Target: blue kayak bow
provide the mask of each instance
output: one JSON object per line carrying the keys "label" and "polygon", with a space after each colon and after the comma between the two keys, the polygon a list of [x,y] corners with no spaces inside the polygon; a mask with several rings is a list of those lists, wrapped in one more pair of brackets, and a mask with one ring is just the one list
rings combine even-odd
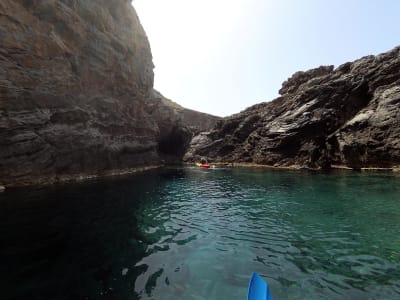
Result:
{"label": "blue kayak bow", "polygon": [[272,294],[270,292],[268,284],[260,277],[257,273],[253,272],[249,284],[248,291],[247,300],[273,300]]}

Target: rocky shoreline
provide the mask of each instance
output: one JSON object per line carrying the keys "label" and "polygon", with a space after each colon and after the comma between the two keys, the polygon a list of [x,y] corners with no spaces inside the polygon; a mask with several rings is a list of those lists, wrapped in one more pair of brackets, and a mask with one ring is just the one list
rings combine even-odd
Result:
{"label": "rocky shoreline", "polygon": [[[323,169],[319,168],[319,169],[304,167],[299,165],[283,166],[277,166],[261,164],[247,163],[236,163],[216,162],[210,164],[217,167],[232,168],[241,168],[260,169],[283,170],[297,170],[302,171],[300,170],[319,171],[327,171],[327,169]],[[400,166],[397,166],[389,168],[381,168],[377,167],[365,168],[356,169],[348,167],[349,166],[332,165],[329,170],[338,170],[361,171],[368,171],[375,172],[373,171],[384,172],[390,172],[396,173],[400,172]],[[193,166],[193,163],[184,163],[185,166]]]}
{"label": "rocky shoreline", "polygon": [[194,137],[184,158],[185,162],[192,162],[206,156],[210,162],[241,163],[279,167],[288,167],[295,166],[300,168],[325,170],[335,168],[389,170],[398,168],[400,161],[400,46],[377,56],[372,55],[338,66],[323,66],[304,72],[298,72],[282,84],[280,91],[281,96],[270,102],[261,103],[248,108],[219,122],[211,131],[204,132]]}
{"label": "rocky shoreline", "polygon": [[126,169],[110,170],[100,174],[86,174],[82,173],[78,174],[69,174],[57,176],[45,177],[40,177],[35,179],[31,179],[26,181],[19,181],[4,185],[0,185],[0,192],[4,192],[6,190],[10,188],[15,188],[26,187],[30,186],[37,187],[47,186],[56,184],[75,183],[92,180],[103,179],[111,177],[115,177],[133,174],[144,172],[161,168],[165,165],[155,165],[153,166],[147,166],[131,168]]}

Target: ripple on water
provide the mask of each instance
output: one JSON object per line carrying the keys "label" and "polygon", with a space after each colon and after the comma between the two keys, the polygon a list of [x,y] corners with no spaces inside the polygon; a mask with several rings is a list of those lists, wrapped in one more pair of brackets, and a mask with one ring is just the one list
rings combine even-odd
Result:
{"label": "ripple on water", "polygon": [[[152,291],[152,298],[162,294],[165,300],[180,297],[187,299],[238,299],[245,296],[248,276],[252,271],[258,271],[268,279],[277,296],[282,299],[353,299],[364,299],[369,288],[371,293],[383,292],[395,299],[398,295],[399,261],[394,262],[385,258],[380,248],[371,248],[371,241],[367,239],[365,233],[369,233],[369,224],[357,219],[359,212],[354,212],[359,198],[350,196],[352,185],[339,176],[337,181],[324,177],[320,183],[318,177],[294,178],[297,174],[286,175],[290,180],[285,184],[270,174],[263,180],[263,172],[256,172],[256,180],[241,176],[235,178],[234,174],[220,178],[216,173],[199,173],[200,177],[188,170],[190,176],[177,182],[171,181],[166,184],[166,192],[161,205],[147,207],[150,211],[160,209],[159,216],[168,216],[168,220],[146,212],[148,216],[153,216],[152,222],[161,223],[175,233],[174,238],[161,240],[170,246],[164,253],[153,252],[142,261],[154,266],[158,260],[164,270],[159,283]],[[386,210],[365,192],[358,191],[358,195],[363,198],[362,207],[358,208],[372,215],[378,208],[384,215]],[[148,280],[152,280],[152,274],[158,272],[156,268],[142,274]],[[400,205],[391,203],[391,208],[395,208],[394,216],[400,216]],[[222,286],[224,291],[237,291],[229,295],[220,292]],[[137,286],[135,290],[140,292],[144,288]],[[167,278],[169,287],[162,285]],[[367,254],[380,252],[380,256]],[[308,183],[301,187],[302,180]],[[338,193],[337,184],[341,187]]]}
{"label": "ripple on water", "polygon": [[77,299],[107,297],[111,299],[205,299],[210,300],[245,299],[249,276],[254,271],[260,273],[269,283],[275,299],[400,299],[400,175],[345,172],[319,173],[306,172],[234,169],[229,170],[205,170],[181,168],[161,170],[112,181],[75,186],[0,194],[0,249],[3,259],[0,268],[0,281],[3,285],[2,299],[25,299],[34,294],[43,299],[68,298]]}

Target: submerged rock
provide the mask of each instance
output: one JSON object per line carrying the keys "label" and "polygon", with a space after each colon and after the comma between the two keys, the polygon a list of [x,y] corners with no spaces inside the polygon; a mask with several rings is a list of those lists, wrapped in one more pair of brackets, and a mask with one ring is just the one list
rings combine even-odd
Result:
{"label": "submerged rock", "polygon": [[2,0],[0,5],[0,181],[7,185],[31,184],[37,182],[46,183],[76,176],[86,177],[120,173],[133,168],[162,164],[165,160],[163,153],[165,137],[176,137],[176,149],[168,148],[168,158],[176,160],[181,158],[191,138],[191,132],[179,117],[165,118],[164,115],[175,116],[175,109],[164,104],[154,105],[153,77],[153,64],[149,43],[130,0],[95,0],[91,1],[59,0],[42,1]]}
{"label": "submerged rock", "polygon": [[297,72],[284,83],[280,92],[281,96],[271,102],[258,104],[225,119],[209,132],[201,134],[192,140],[191,146],[185,156],[185,161],[192,161],[204,156],[216,162],[236,162],[262,164],[274,166],[282,166],[324,169],[336,166],[344,166],[352,168],[392,168],[400,164],[400,47],[377,56],[368,56],[351,63],[343,64],[335,69],[331,66],[324,66],[305,72]]}

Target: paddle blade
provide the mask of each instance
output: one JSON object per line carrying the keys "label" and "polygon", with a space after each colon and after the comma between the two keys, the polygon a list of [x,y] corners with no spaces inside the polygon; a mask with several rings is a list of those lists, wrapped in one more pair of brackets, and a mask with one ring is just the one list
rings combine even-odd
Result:
{"label": "paddle blade", "polygon": [[249,285],[248,292],[247,300],[273,300],[272,294],[270,293],[268,284],[260,277],[257,273],[253,272]]}

